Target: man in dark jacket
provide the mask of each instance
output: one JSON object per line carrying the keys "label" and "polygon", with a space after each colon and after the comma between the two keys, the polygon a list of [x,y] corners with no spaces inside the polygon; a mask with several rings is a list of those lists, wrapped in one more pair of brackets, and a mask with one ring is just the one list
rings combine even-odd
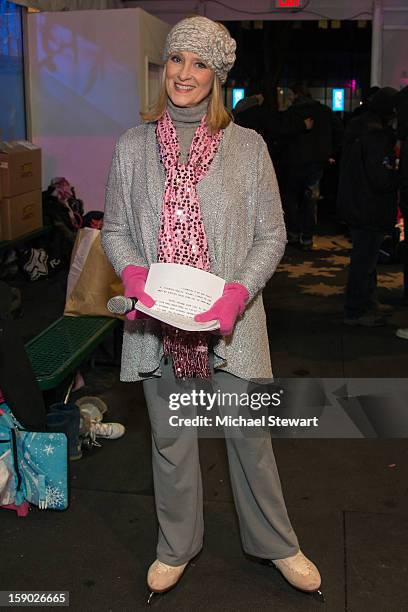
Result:
{"label": "man in dark jacket", "polygon": [[[400,198],[399,205],[404,221],[404,240],[402,252],[402,256],[404,272],[404,297],[408,299],[408,86],[399,92],[396,98],[396,105],[398,125],[397,135],[400,141],[400,162],[399,167],[400,189]],[[408,328],[397,330],[397,336],[408,340]]]}
{"label": "man in dark jacket", "polygon": [[253,129],[259,133],[264,138],[275,169],[280,186],[281,186],[280,175],[280,162],[279,151],[277,147],[277,142],[284,138],[295,136],[306,132],[313,128],[313,120],[309,117],[304,117],[294,114],[290,114],[274,109],[268,95],[261,94],[261,87],[257,88],[252,88],[253,94],[245,98],[238,103],[233,111],[234,119],[235,123],[243,127]]}
{"label": "man in dark jacket", "polygon": [[325,166],[328,162],[333,164],[336,152],[340,147],[343,134],[343,125],[335,113],[327,106],[312,99],[307,89],[300,85],[294,85],[289,88],[292,101],[292,105],[286,112],[287,117],[286,122],[296,117],[302,120],[310,117],[313,121],[313,128],[309,131],[304,131],[286,138],[282,143],[281,163],[283,175],[283,203],[289,243],[299,243],[304,250],[310,250],[313,246],[313,235],[315,230],[317,201],[320,195],[320,184]]}
{"label": "man in dark jacket", "polygon": [[345,323],[351,325],[376,326],[385,325],[385,320],[379,313],[380,308],[376,295],[377,278],[376,269],[380,248],[384,238],[384,233],[393,229],[396,224],[398,179],[395,160],[395,134],[390,125],[394,116],[395,95],[397,91],[391,88],[383,88],[373,98],[368,112],[350,121],[345,135],[338,193],[338,216],[349,225],[353,246],[351,255],[345,299]]}

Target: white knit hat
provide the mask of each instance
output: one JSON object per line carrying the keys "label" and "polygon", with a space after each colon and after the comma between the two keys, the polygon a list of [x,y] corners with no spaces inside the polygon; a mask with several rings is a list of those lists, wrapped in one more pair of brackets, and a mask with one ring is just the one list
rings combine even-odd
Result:
{"label": "white knit hat", "polygon": [[220,24],[205,17],[199,16],[185,18],[177,23],[170,31],[167,37],[163,55],[163,59],[167,61],[168,57],[173,53],[181,51],[187,51],[195,53],[211,68],[213,69],[220,80],[221,84],[225,83],[229,71],[232,67],[235,61],[236,42],[230,35]]}

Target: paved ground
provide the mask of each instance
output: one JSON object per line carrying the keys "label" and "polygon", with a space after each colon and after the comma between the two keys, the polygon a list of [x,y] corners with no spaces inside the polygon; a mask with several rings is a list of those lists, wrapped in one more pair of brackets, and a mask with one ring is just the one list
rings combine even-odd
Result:
{"label": "paved ground", "polygon": [[[246,559],[242,554],[230,487],[223,440],[205,439],[200,443],[205,499],[206,536],[205,549],[176,589],[153,604],[165,611],[215,610],[232,611],[242,610],[382,612],[407,610],[408,480],[408,442],[403,439],[275,439],[274,445],[288,509],[304,551],[313,558],[322,571],[326,605],[291,589],[275,571]],[[1,590],[70,590],[72,610],[128,611],[144,609],[146,598],[145,575],[148,564],[155,558],[156,526],[151,476],[149,428],[141,385],[119,383],[117,368],[83,369],[87,385],[77,395],[98,394],[109,404],[109,418],[125,423],[127,435],[118,441],[107,441],[77,462],[71,464],[72,498],[70,509],[64,513],[32,511],[27,519],[17,519],[12,512],[0,511],[2,534]],[[406,377],[408,343],[395,337],[395,328],[408,325],[408,308],[401,303],[401,274],[397,265],[380,267],[380,299],[396,307],[388,326],[377,330],[348,328],[342,324],[342,293],[346,272],[348,244],[343,235],[318,236],[316,250],[308,254],[289,247],[283,262],[264,293],[269,327],[274,373],[282,377]],[[58,278],[24,287],[25,314],[19,323],[22,335],[27,340],[60,315],[64,284]]]}

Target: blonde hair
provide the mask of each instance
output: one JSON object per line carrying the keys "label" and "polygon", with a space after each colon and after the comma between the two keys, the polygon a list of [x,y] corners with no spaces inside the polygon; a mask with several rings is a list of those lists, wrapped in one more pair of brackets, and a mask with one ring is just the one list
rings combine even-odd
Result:
{"label": "blonde hair", "polygon": [[[214,74],[214,78],[208,106],[206,118],[206,125],[212,133],[216,133],[218,130],[226,128],[232,120],[232,115],[224,105],[222,97],[222,91],[221,84],[216,74]],[[168,96],[165,83],[166,73],[166,67],[164,67],[161,86],[157,100],[148,111],[140,113],[141,118],[147,122],[152,122],[156,121],[162,117],[167,107],[167,102]]]}

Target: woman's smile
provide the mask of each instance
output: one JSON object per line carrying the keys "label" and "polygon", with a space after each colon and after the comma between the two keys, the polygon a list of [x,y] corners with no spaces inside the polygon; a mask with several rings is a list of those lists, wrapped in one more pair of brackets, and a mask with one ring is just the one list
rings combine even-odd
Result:
{"label": "woman's smile", "polygon": [[191,85],[186,85],[176,82],[174,82],[174,86],[177,92],[187,93],[193,90],[195,87]]}

